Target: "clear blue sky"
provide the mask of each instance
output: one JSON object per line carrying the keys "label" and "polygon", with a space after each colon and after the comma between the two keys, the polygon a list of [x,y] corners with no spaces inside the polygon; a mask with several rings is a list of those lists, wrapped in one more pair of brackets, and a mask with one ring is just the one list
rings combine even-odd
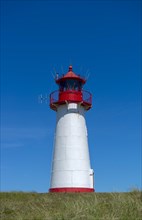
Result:
{"label": "clear blue sky", "polygon": [[141,159],[140,106],[141,50],[141,1],[136,0],[128,1],[84,1],[47,1],[11,1],[1,1],[1,118],[1,191],[28,191],[47,192],[49,187],[55,125],[56,113],[50,109],[48,104],[38,104],[38,95],[42,93],[48,95],[57,88],[52,76],[55,70],[60,73],[66,73],[70,64],[72,64],[75,73],[85,75],[89,70],[90,76],[84,88],[93,94],[93,108],[86,113],[86,118],[88,130],[91,161],[92,168],[95,170],[95,187],[97,192],[127,191],[134,187],[141,188]]}

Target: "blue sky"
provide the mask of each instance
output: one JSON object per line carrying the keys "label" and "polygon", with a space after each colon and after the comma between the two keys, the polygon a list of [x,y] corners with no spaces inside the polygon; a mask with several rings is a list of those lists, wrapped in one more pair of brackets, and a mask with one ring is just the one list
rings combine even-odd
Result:
{"label": "blue sky", "polygon": [[44,104],[40,105],[37,98],[40,93],[48,95],[57,88],[52,75],[56,71],[60,73],[66,73],[70,64],[72,64],[74,72],[79,74],[86,75],[90,73],[85,89],[89,91],[93,94],[93,108],[86,113],[86,120],[88,129],[91,163],[92,167],[95,171],[95,187],[97,192],[127,191],[135,187],[141,188],[141,143],[140,104],[141,55],[141,1],[134,0],[130,1],[84,1],[45,1],[2,1],[1,2],[1,191],[28,191],[47,192],[49,188],[53,146],[53,140],[55,128],[56,113],[50,109],[48,104]]}

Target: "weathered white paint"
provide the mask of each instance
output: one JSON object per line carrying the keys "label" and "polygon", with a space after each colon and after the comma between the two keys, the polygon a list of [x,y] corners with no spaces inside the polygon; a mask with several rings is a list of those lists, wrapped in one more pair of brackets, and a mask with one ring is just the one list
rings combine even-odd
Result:
{"label": "weathered white paint", "polygon": [[84,114],[85,116],[85,111],[84,107],[79,104],[73,103],[67,103],[64,105],[60,105],[57,110],[56,132],[55,135],[54,151],[52,168],[51,183],[51,188],[70,187],[76,187],[93,188],[93,171],[90,167],[89,151],[88,146],[88,138],[86,124]]}

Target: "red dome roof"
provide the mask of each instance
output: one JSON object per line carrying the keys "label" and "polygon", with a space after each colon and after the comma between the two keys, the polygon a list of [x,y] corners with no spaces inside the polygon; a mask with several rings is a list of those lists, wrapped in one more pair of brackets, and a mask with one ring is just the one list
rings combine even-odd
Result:
{"label": "red dome roof", "polygon": [[76,78],[81,78],[75,74],[72,70],[72,66],[69,66],[69,70],[66,74],[66,76],[65,74],[63,78],[73,78],[71,77]]}
{"label": "red dome roof", "polygon": [[72,70],[72,66],[70,64],[68,72],[64,75],[58,79],[56,79],[56,83],[58,84],[59,82],[68,78],[69,79],[74,78],[72,79],[77,79],[81,81],[82,81],[83,85],[86,81],[86,80],[79,76],[75,74]]}

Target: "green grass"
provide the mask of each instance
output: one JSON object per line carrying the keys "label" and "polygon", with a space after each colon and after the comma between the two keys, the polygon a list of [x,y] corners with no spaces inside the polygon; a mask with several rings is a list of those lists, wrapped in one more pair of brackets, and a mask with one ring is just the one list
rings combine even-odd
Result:
{"label": "green grass", "polygon": [[1,216],[0,220],[142,220],[142,195],[140,191],[133,191],[126,193],[65,193],[49,193],[45,194],[35,193],[21,193],[23,192],[0,193],[1,202],[0,213],[1,211]]}

